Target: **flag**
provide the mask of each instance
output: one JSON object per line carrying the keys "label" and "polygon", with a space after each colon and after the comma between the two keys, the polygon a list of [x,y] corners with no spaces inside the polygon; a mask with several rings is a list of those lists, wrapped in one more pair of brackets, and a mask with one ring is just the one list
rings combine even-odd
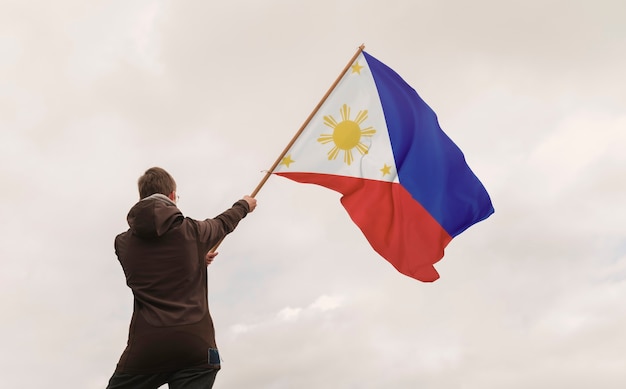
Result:
{"label": "flag", "polygon": [[494,211],[489,195],[482,184],[466,163],[463,153],[441,129],[435,113],[397,73],[362,50],[340,80],[274,169],[273,173],[298,182],[321,185],[342,194],[341,203],[374,249],[401,273],[424,282],[433,282],[440,277],[433,265],[443,257],[445,248],[451,240],[472,225],[490,216]]}

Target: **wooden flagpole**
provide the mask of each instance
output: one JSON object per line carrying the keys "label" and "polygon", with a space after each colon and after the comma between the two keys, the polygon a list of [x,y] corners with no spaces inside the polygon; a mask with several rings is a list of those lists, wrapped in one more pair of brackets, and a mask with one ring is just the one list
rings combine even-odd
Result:
{"label": "wooden flagpole", "polygon": [[[358,47],[356,52],[327,91],[308,117],[306,119],[294,136],[281,153],[254,190],[250,195],[251,197],[255,197],[263,186],[267,181],[273,172],[280,163],[286,154],[296,141],[301,134],[324,103],[352,65],[356,59],[364,49],[364,43]],[[222,242],[223,239],[215,245],[209,252],[214,252]]]}

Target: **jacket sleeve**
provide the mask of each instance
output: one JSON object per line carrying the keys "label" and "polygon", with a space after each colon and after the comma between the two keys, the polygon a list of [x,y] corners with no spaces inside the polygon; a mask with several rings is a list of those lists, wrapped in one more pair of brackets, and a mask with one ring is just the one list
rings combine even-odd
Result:
{"label": "jacket sleeve", "polygon": [[243,199],[234,203],[232,207],[214,218],[201,221],[197,221],[199,246],[204,246],[205,251],[210,249],[228,234],[233,231],[241,220],[246,216],[249,211],[248,203]]}

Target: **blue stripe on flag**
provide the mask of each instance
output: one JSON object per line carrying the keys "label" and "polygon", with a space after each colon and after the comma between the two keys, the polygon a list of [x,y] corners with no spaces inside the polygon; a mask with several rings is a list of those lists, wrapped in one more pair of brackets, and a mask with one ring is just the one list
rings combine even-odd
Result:
{"label": "blue stripe on flag", "polygon": [[401,185],[429,212],[452,237],[456,236],[472,225],[486,218],[494,212],[490,197],[482,184],[467,165],[463,153],[441,129],[435,113],[420,97],[415,90],[390,68],[367,53],[363,52],[376,84],[387,124],[392,147]]}

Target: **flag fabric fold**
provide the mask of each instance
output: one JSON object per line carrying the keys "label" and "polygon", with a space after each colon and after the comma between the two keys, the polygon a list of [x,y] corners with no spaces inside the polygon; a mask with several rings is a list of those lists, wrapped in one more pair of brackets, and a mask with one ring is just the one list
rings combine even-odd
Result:
{"label": "flag fabric fold", "polygon": [[445,248],[452,239],[474,224],[490,216],[494,211],[489,195],[482,184],[466,163],[463,153],[441,129],[435,113],[397,73],[367,53],[362,51],[276,167],[272,173],[300,182],[321,185],[342,194],[341,203],[374,249],[401,273],[424,282],[434,282],[439,276],[433,265],[443,257]]}

